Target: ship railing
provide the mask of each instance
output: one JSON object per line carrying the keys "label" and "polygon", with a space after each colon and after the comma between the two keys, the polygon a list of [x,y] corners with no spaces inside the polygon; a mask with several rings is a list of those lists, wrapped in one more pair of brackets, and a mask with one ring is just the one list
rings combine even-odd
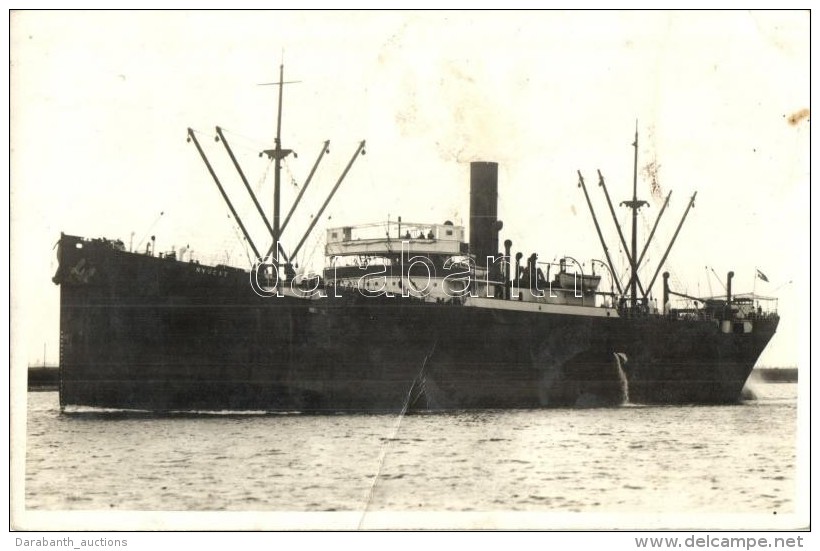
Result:
{"label": "ship railing", "polygon": [[464,241],[464,227],[456,226],[449,222],[443,224],[429,223],[416,223],[396,221],[374,223],[330,228],[327,231],[327,243],[355,241],[403,240],[418,240],[422,239],[431,240],[455,241],[459,242]]}
{"label": "ship railing", "polygon": [[703,320],[707,321],[717,319],[713,312],[704,309],[692,308],[678,308],[669,310],[671,319],[684,320]]}
{"label": "ship railing", "polygon": [[754,302],[756,302],[757,307],[755,309],[756,314],[761,318],[772,317],[779,317],[778,314],[779,299],[776,297],[761,296],[752,294],[751,297]]}
{"label": "ship railing", "polygon": [[473,284],[477,286],[480,285],[484,287],[484,289],[493,289],[493,296],[486,295],[487,298],[503,299],[505,296],[504,290],[508,283],[502,280],[479,278],[473,280]]}
{"label": "ship railing", "polygon": [[[617,307],[617,299],[619,295],[614,292],[600,291],[596,291],[592,293],[596,298],[596,303],[599,307],[604,308],[613,309]],[[602,301],[598,305],[597,297],[601,297]]]}
{"label": "ship railing", "polygon": [[773,319],[778,317],[778,313],[768,312],[764,312],[760,313],[754,312],[743,313],[739,316],[737,312],[726,312],[705,308],[679,308],[677,309],[672,309],[668,314],[664,314],[664,316],[674,320],[692,320],[715,321],[731,320],[736,321],[749,321]]}

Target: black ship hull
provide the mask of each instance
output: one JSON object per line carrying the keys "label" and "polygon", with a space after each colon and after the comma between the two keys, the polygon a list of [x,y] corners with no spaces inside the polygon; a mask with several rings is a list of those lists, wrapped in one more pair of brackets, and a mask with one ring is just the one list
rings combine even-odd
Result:
{"label": "black ship hull", "polygon": [[153,410],[232,410],[330,412],[520,408],[617,405],[626,402],[667,404],[736,402],[755,363],[776,329],[778,316],[764,316],[727,326],[715,319],[644,314],[625,316],[600,308],[557,309],[497,299],[436,302],[406,297],[364,296],[355,289],[329,289],[327,298],[293,296],[261,297],[251,288],[248,272],[126,252],[105,241],[63,236],[60,245],[60,268],[54,280],[61,285],[60,336],[60,405]]}

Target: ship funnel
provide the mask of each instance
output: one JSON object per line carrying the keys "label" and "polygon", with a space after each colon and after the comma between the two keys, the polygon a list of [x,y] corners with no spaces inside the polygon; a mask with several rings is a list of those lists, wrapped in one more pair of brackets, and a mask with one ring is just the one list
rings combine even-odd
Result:
{"label": "ship funnel", "polygon": [[726,287],[727,295],[727,305],[731,304],[732,298],[732,279],[734,276],[734,271],[729,271],[727,275],[727,283]]}
{"label": "ship funnel", "polygon": [[498,176],[498,164],[494,162],[470,162],[470,228],[469,239],[470,251],[475,257],[476,267],[487,267],[487,256],[494,257],[498,254],[498,233],[501,228],[502,224],[497,218]]}

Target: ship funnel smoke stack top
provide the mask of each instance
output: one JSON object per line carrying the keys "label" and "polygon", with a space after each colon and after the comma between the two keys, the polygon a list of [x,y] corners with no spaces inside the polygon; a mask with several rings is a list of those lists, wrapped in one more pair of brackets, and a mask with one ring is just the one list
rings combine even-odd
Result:
{"label": "ship funnel smoke stack top", "polygon": [[470,167],[470,229],[469,238],[470,252],[474,254],[476,265],[483,268],[487,266],[487,256],[495,257],[498,251],[498,233],[501,228],[501,223],[497,218],[498,180],[498,164],[494,162],[471,162]]}

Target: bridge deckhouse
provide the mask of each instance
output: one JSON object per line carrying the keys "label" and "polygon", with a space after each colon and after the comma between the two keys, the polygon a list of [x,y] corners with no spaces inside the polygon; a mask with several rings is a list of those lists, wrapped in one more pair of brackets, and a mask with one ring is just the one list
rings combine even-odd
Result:
{"label": "bridge deckhouse", "polygon": [[393,221],[362,225],[337,227],[327,230],[325,252],[326,258],[325,279],[339,285],[361,288],[367,290],[383,289],[388,292],[401,293],[403,288],[416,296],[423,296],[430,300],[449,298],[444,287],[444,277],[453,272],[469,272],[469,264],[463,263],[468,257],[468,245],[464,242],[465,234],[464,228],[449,221],[439,224]]}
{"label": "bridge deckhouse", "polygon": [[409,255],[424,255],[432,259],[436,256],[466,254],[467,250],[464,240],[464,228],[448,221],[442,224],[431,224],[392,222],[332,228],[327,230],[325,253],[327,257],[360,256],[376,255],[389,257],[395,255],[400,255],[403,249]]}

